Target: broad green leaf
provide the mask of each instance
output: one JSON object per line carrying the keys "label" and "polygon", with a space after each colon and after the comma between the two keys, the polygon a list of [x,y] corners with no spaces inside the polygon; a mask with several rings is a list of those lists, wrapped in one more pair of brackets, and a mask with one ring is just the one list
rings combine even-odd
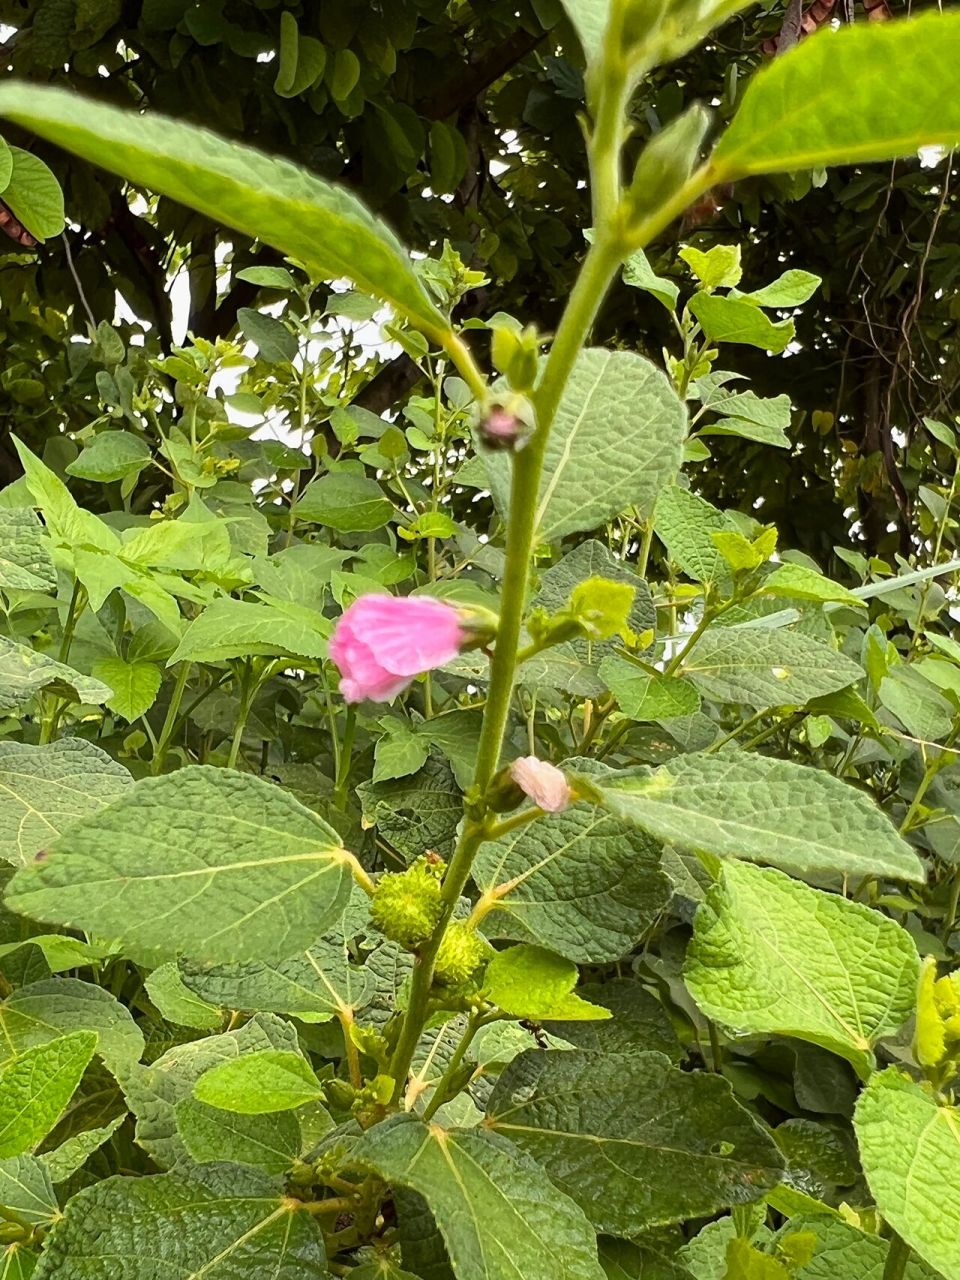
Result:
{"label": "broad green leaf", "polygon": [[316,815],[274,785],[252,776],[206,766],[190,766],[173,774],[139,781],[120,800],[75,825],[53,845],[47,858],[16,873],[7,899],[12,908],[35,919],[60,921],[132,947],[170,956],[180,953],[211,963],[281,959],[303,948],[344,909],[352,878],[338,835]]}
{"label": "broad green leaf", "polygon": [[709,698],[722,702],[740,703],[756,709],[784,706],[802,706],[812,699],[825,696],[860,680],[865,674],[860,666],[836,650],[802,633],[780,629],[721,627],[706,632],[682,666],[682,672]]}
{"label": "broad green leaf", "polygon": [[0,137],[0,195],[8,183],[13,169],[13,161],[10,146]]}
{"label": "broad green leaf", "polygon": [[770,398],[761,398],[751,391],[730,390],[719,374],[698,379],[693,387],[704,408],[721,415],[726,419],[737,419],[760,427],[783,432],[791,426],[791,398],[785,394]]}
{"label": "broad green leaf", "polygon": [[561,0],[564,7],[577,33],[588,61],[595,61],[599,56],[611,9],[611,0]]}
{"label": "broad green leaf", "polygon": [[921,1258],[948,1278],[960,1276],[960,1112],[955,1108],[938,1104],[937,1099],[893,1066],[873,1076],[857,1103],[855,1127],[864,1172],[880,1213]]}
{"label": "broad green leaf", "polygon": [[693,1280],[692,1274],[677,1262],[640,1248],[628,1241],[607,1238],[599,1240],[599,1255],[607,1280]]}
{"label": "broad green leaf", "polygon": [[372,779],[374,783],[407,776],[418,771],[426,762],[429,752],[429,739],[417,733],[416,729],[405,721],[389,717],[380,722],[385,732],[376,741],[374,769]]}
{"label": "broad green leaf", "polygon": [[783,1159],[760,1123],[734,1099],[729,1083],[710,1074],[682,1072],[660,1053],[608,1054],[581,1051],[551,1052],[531,1050],[514,1059],[497,1081],[487,1109],[486,1125],[514,1142],[545,1168],[552,1181],[580,1205],[598,1231],[632,1237],[650,1227],[713,1214],[724,1207],[753,1202],[780,1181]]}
{"label": "broad green leaf", "polygon": [[754,346],[775,354],[781,353],[795,336],[795,326],[793,320],[772,321],[762,310],[748,302],[726,296],[698,293],[689,300],[688,308],[699,322],[709,341],[739,343]]}
{"label": "broad green leaf", "polygon": [[248,1165],[268,1173],[281,1174],[289,1170],[299,1156],[301,1147],[301,1128],[296,1116],[288,1111],[265,1115],[243,1115],[213,1107],[188,1096],[176,1105],[176,1122],[179,1135],[192,1159],[200,1163],[223,1162]]}
{"label": "broad green leaf", "polygon": [[179,519],[155,520],[146,525],[126,532],[121,550],[124,561],[148,569],[165,569],[186,572],[204,571],[211,572],[227,567],[233,555],[229,533],[230,523],[211,514],[195,499],[195,506],[189,507]]}
{"label": "broad green leaf", "polygon": [[107,699],[107,705],[125,720],[132,722],[144,714],[155,702],[162,680],[162,669],[154,663],[142,661],[129,661],[120,657],[106,657],[93,664],[93,675],[112,689],[112,696]]}
{"label": "broad green leaf", "polygon": [[223,1010],[204,1000],[183,983],[177,964],[171,961],[155,969],[145,980],[145,990],[164,1020],[180,1026],[185,1026],[207,1031],[219,1029],[223,1021]]}
{"label": "broad green leaf", "polygon": [[[778,1234],[777,1239],[787,1248],[793,1236],[808,1237],[813,1234],[815,1241],[813,1256],[796,1271],[796,1280],[883,1280],[889,1245],[887,1239],[861,1230],[838,1216],[821,1214],[791,1218]],[[913,1254],[903,1274],[903,1280],[943,1280],[939,1272],[935,1272]]]}
{"label": "broad green leaf", "polygon": [[729,570],[711,537],[712,532],[732,531],[736,528],[730,518],[703,499],[678,485],[670,485],[663,489],[657,500],[654,522],[657,535],[666,547],[670,560],[690,578],[700,583],[714,583],[729,579]]}
{"label": "broad green leaf", "polygon": [[679,288],[673,280],[659,276],[654,272],[644,251],[638,250],[628,258],[624,264],[622,275],[624,283],[649,293],[671,312],[675,310],[679,295]]}
{"label": "broad green leaf", "polygon": [[789,269],[769,285],[762,288],[737,295],[758,306],[773,308],[793,308],[801,305],[812,297],[822,282],[821,277],[803,270]]}
{"label": "broad green leaf", "polygon": [[483,990],[490,1001],[512,1016],[539,1022],[551,1019],[558,1021],[576,1021],[611,1018],[610,1010],[588,1003],[573,992],[578,979],[577,965],[558,955],[538,946],[521,944],[499,952],[486,967]]}
{"label": "broad green leaf", "polygon": [[599,672],[601,678],[615,698],[621,711],[632,720],[651,722],[693,715],[701,709],[701,698],[694,685],[685,678],[647,672],[627,660],[611,655],[602,660]]}
{"label": "broad green leaf", "polygon": [[13,162],[10,177],[2,193],[2,198],[14,215],[36,239],[43,241],[59,235],[64,229],[64,199],[59,183],[50,168],[38,157],[18,147],[10,147],[9,151]]}
{"label": "broad green leaf", "polygon": [[[591,530],[631,506],[644,518],[650,515],[660,490],[676,478],[687,428],[686,411],[666,376],[653,363],[634,353],[590,348],[582,351],[576,361],[550,433],[537,509],[538,536],[546,542],[576,531]],[[508,454],[487,454],[485,459],[494,496],[501,511],[507,511],[511,468]]]}
{"label": "broad green leaf", "polygon": [[59,1208],[49,1172],[43,1160],[30,1155],[20,1155],[0,1160],[0,1216],[11,1215],[15,1220],[32,1226],[41,1225],[49,1226],[59,1215]]}
{"label": "broad green leaf", "polygon": [[254,655],[269,656],[286,656],[317,659],[326,656],[326,639],[332,625],[318,613],[302,608],[296,616],[290,615],[277,605],[221,597],[208,606],[186,629],[178,647],[168,660],[168,667],[182,661],[213,662]]}
{"label": "broad green leaf", "polygon": [[8,1246],[0,1252],[0,1280],[29,1280],[34,1274],[40,1256],[28,1246],[21,1244],[15,1243]]}
{"label": "broad green leaf", "polygon": [[352,1148],[351,1159],[378,1172],[389,1184],[410,1189],[425,1198],[442,1236],[455,1273],[461,1280],[586,1280],[604,1280],[597,1258],[595,1236],[581,1209],[550,1182],[542,1169],[511,1143],[485,1130],[445,1130],[435,1123],[428,1125],[406,1116],[397,1116],[367,1131]]}
{"label": "broad green leaf", "polygon": [[696,436],[696,441],[702,436],[735,437],[779,448],[790,448],[790,439],[782,429],[755,423],[739,418],[724,418],[714,422],[710,422],[700,427]]}
{"label": "broad green leaf", "polygon": [[71,701],[103,703],[112,695],[112,690],[101,682],[83,674],[35,649],[0,636],[0,710],[21,711],[40,691],[47,690]]}
{"label": "broad green leaf", "polygon": [[136,475],[151,462],[151,449],[140,437],[130,432],[110,430],[96,435],[84,448],[80,456],[66,467],[67,474],[98,482],[105,483],[124,479],[128,476]]}
{"label": "broad green leaf", "polygon": [[13,1157],[32,1150],[54,1127],[76,1090],[97,1046],[97,1035],[89,1030],[53,1039],[29,1049],[8,1063],[0,1074],[0,1158]]}
{"label": "broad green leaf", "polygon": [[0,958],[10,955],[25,948],[34,948],[42,957],[46,967],[41,975],[38,971],[37,978],[87,965],[98,964],[110,950],[110,945],[91,945],[69,935],[59,934],[30,933],[13,941],[0,944]]}
{"label": "broad green leaf", "polygon": [[12,992],[0,1005],[0,1061],[40,1046],[68,1033],[84,1031],[96,1032],[96,1052],[111,1070],[117,1071],[140,1058],[144,1047],[143,1035],[127,1008],[108,991],[91,983],[70,977],[51,977],[25,985]]}
{"label": "broad green leaf", "polygon": [[901,721],[909,734],[922,739],[936,741],[945,738],[950,732],[956,712],[953,706],[930,681],[910,666],[902,665],[895,668],[880,681],[879,696],[881,704]]}
{"label": "broad green leaf", "polygon": [[678,255],[690,268],[695,277],[706,290],[711,290],[721,287],[732,287],[738,284],[742,276],[742,249],[739,243],[733,244],[719,244],[706,251],[701,250],[691,245],[686,245],[681,248]]}
{"label": "broad green leaf", "polygon": [[370,532],[381,528],[389,522],[394,513],[394,508],[378,483],[372,478],[352,472],[335,472],[321,477],[307,486],[296,504],[295,512],[297,520],[317,523],[340,532]]}
{"label": "broad green leaf", "polygon": [[0,589],[49,592],[57,590],[57,577],[49,551],[49,540],[31,508],[0,509]]}
{"label": "broad green leaf", "polygon": [[960,142],[960,99],[942,93],[942,85],[951,82],[960,54],[960,14],[932,14],[892,24],[858,24],[835,32],[828,28],[771,62],[751,79],[734,120],[716,146],[710,162],[714,181],[732,181],[748,175],[884,160],[914,154],[922,145],[937,144],[952,147]]}
{"label": "broad green leaf", "polygon": [[238,322],[243,336],[255,344],[263,360],[272,363],[291,363],[297,354],[298,344],[296,335],[279,319],[251,308],[240,308],[237,313]]}
{"label": "broad green leaf", "polygon": [[609,1010],[612,1016],[606,1021],[547,1023],[546,1028],[568,1043],[582,1049],[614,1053],[629,1053],[656,1051],[678,1062],[683,1055],[676,1032],[662,1003],[645,989],[637,977],[624,977],[601,983],[585,983],[578,988],[582,998]]}
{"label": "broad green leaf", "polygon": [[684,971],[686,983],[703,1013],[736,1033],[788,1035],[808,1040],[847,1058],[864,1079],[873,1067],[873,1048],[882,1037],[895,1033],[913,1010],[919,969],[916,947],[910,935],[892,920],[865,905],[817,890],[774,870],[728,860],[718,884],[711,888],[698,911]]}
{"label": "broad green leaf", "polygon": [[715,855],[771,864],[794,874],[831,873],[884,876],[922,883],[926,875],[918,857],[867,795],[823,771],[791,762],[740,752],[678,756],[657,769],[645,768],[582,780],[614,814],[662,840]]}
{"label": "broad green leaf", "polygon": [[192,1099],[194,1083],[204,1072],[218,1063],[269,1048],[293,1050],[297,1049],[297,1035],[292,1025],[270,1015],[258,1014],[234,1031],[202,1038],[174,1046],[149,1066],[134,1066],[122,1075],[121,1082],[128,1106],[136,1117],[136,1141],[161,1168],[169,1168],[189,1159],[189,1153],[179,1132],[177,1106],[186,1098]]}
{"label": "broad green leaf", "polygon": [[298,1212],[298,1201],[283,1196],[280,1184],[255,1170],[216,1164],[189,1177],[172,1173],[137,1178],[113,1177],[84,1189],[69,1201],[62,1221],[45,1244],[42,1269],[43,1280],[173,1280],[266,1280],[328,1280],[322,1234],[308,1213]]}
{"label": "broad green leaf", "polygon": [[40,1158],[54,1184],[65,1182],[98,1150],[107,1142],[126,1119],[126,1115],[119,1115],[102,1127],[76,1133],[52,1151],[45,1152]]}
{"label": "broad green leaf", "polygon": [[25,865],[62,830],[116,798],[133,782],[127,770],[98,748],[81,739],[67,738],[42,746],[6,741],[0,744],[0,859],[18,865]]}
{"label": "broad green leaf", "polygon": [[601,810],[580,804],[480,847],[471,872],[482,895],[482,931],[489,937],[536,943],[580,964],[614,962],[626,955],[666,905],[670,895],[669,885],[660,868],[660,847]]}
{"label": "broad green leaf", "polygon": [[117,550],[120,544],[117,534],[95,515],[80,508],[58,476],[37,457],[17,437],[12,439],[24,470],[27,487],[35,503],[42,512],[47,530],[54,543],[67,548],[88,547],[110,552]]}
{"label": "broad green leaf", "polygon": [[840,602],[855,608],[865,608],[865,602],[849,590],[825,577],[814,570],[802,565],[788,562],[780,565],[763,581],[763,593],[784,598],[810,600],[818,602]]}
{"label": "broad green leaf", "polygon": [[270,157],[196,127],[158,115],[114,108],[58,88],[10,83],[0,91],[0,114],[138,185],[146,186],[217,221],[276,247],[325,280],[347,277],[361,288],[388,301],[433,334],[445,332],[449,325],[427,296],[406,253],[394,235],[353,196],[286,161]]}
{"label": "broad green leaf", "polygon": [[367,1005],[374,995],[375,981],[368,968],[353,963],[350,945],[368,918],[367,907],[356,890],[354,900],[336,924],[319,940],[302,953],[272,964],[255,962],[217,966],[200,966],[182,960],[180,970],[188,987],[205,1000],[227,1008],[266,1011],[294,1015],[306,1022],[323,1021],[340,1014],[350,1016]]}
{"label": "broad green leaf", "polygon": [[199,1101],[215,1107],[245,1115],[257,1115],[290,1110],[323,1097],[323,1090],[308,1062],[299,1053],[284,1050],[266,1049],[213,1066],[199,1078],[194,1086],[193,1096]]}

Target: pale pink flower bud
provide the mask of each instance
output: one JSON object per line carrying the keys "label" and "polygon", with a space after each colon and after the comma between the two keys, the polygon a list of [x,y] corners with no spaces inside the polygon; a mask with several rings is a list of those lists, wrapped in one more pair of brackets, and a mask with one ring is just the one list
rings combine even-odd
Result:
{"label": "pale pink flower bud", "polygon": [[352,703],[367,699],[387,703],[407,687],[416,675],[445,664],[457,656],[468,637],[462,626],[459,610],[440,600],[426,596],[395,597],[385,594],[371,594],[358,598],[342,615],[329,642],[329,656],[341,672],[340,690],[345,700]]}
{"label": "pale pink flower bud", "polygon": [[515,759],[510,768],[511,776],[524,793],[537,805],[546,812],[559,812],[567,808],[574,799],[573,792],[563,772],[552,764],[532,756]]}
{"label": "pale pink flower bud", "polygon": [[516,415],[501,405],[494,405],[482,423],[481,430],[484,441],[490,448],[511,448],[516,444],[524,429],[524,425]]}

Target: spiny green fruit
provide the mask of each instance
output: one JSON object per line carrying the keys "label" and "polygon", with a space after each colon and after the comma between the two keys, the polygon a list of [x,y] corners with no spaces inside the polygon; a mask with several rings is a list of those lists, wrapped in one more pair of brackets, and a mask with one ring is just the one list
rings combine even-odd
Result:
{"label": "spiny green fruit", "polygon": [[379,880],[371,906],[371,917],[375,926],[389,938],[410,949],[414,949],[426,942],[433,932],[441,916],[443,907],[440,884],[444,864],[440,862],[432,863],[422,857],[403,873],[387,873]]}
{"label": "spiny green fruit", "polygon": [[466,981],[486,958],[490,945],[465,921],[452,921],[445,932],[438,952],[434,974],[436,982],[445,986],[455,986]]}

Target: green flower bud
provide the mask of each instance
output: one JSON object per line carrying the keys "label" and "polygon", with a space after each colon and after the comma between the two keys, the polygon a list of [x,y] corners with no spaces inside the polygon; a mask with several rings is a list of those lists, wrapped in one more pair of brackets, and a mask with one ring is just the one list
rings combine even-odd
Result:
{"label": "green flower bud", "polygon": [[434,976],[437,983],[446,986],[455,986],[466,981],[485,960],[490,950],[489,945],[467,921],[452,921],[445,933],[438,952]]}
{"label": "green flower bud", "polygon": [[699,159],[700,149],[710,123],[710,112],[698,104],[694,104],[653,137],[641,153],[637,163],[632,182],[626,194],[627,205],[632,220],[638,222],[665,203],[680,189],[690,176]]}
{"label": "green flower bud", "polygon": [[414,949],[426,942],[439,922],[443,907],[440,888],[440,880],[444,866],[443,862],[431,863],[422,857],[403,873],[386,873],[379,881],[371,905],[371,917],[376,927],[389,938],[410,949]]}

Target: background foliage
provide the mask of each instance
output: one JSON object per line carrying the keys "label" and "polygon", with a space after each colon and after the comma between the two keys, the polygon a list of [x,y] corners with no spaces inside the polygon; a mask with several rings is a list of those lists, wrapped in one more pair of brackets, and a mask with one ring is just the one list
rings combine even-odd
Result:
{"label": "background foliage", "polygon": [[[565,386],[547,455],[519,681],[509,707],[504,760],[529,753],[563,764],[582,801],[533,825],[502,776],[451,936],[489,941],[463,981],[433,986],[426,1023],[398,1082],[414,959],[370,920],[371,876],[451,859],[471,792],[490,680],[487,652],[469,650],[390,706],[345,707],[325,647],[337,615],[367,591],[426,592],[470,609],[499,609],[513,459],[474,445],[476,387],[444,336],[449,313],[483,364],[509,350],[521,322],[554,333],[590,240],[582,50],[559,3],[259,4],[29,0],[1,5],[7,65],[18,79],[217,128],[355,191],[415,252],[415,270],[380,226],[288,170],[238,168],[257,242],[154,191],[139,169],[131,186],[40,138],[49,97],[2,98],[7,142],[49,163],[65,194],[66,229],[45,179],[32,205],[12,180],[1,196],[28,228],[41,209],[51,228],[38,252],[10,240],[1,264],[0,521],[0,850],[11,880],[0,922],[0,1012],[8,1051],[0,1083],[0,1233],[5,1277],[196,1276],[321,1276],[713,1278],[960,1277],[955,1088],[960,1039],[959,645],[952,631],[957,476],[953,154],[722,183],[630,258]],[[737,113],[750,74],[833,17],[883,23],[887,6],[840,15],[820,0],[811,10],[748,9],[646,79],[631,102],[630,162],[697,97],[715,106],[712,138]],[[116,127],[93,113],[83,151],[168,152],[164,180],[189,158],[178,193],[216,213],[218,151],[171,124]],[[883,136],[882,104],[857,82],[844,131]],[[427,337],[345,278],[414,313]],[[931,83],[932,42],[913,83]],[[79,107],[60,129],[88,127]]]}

